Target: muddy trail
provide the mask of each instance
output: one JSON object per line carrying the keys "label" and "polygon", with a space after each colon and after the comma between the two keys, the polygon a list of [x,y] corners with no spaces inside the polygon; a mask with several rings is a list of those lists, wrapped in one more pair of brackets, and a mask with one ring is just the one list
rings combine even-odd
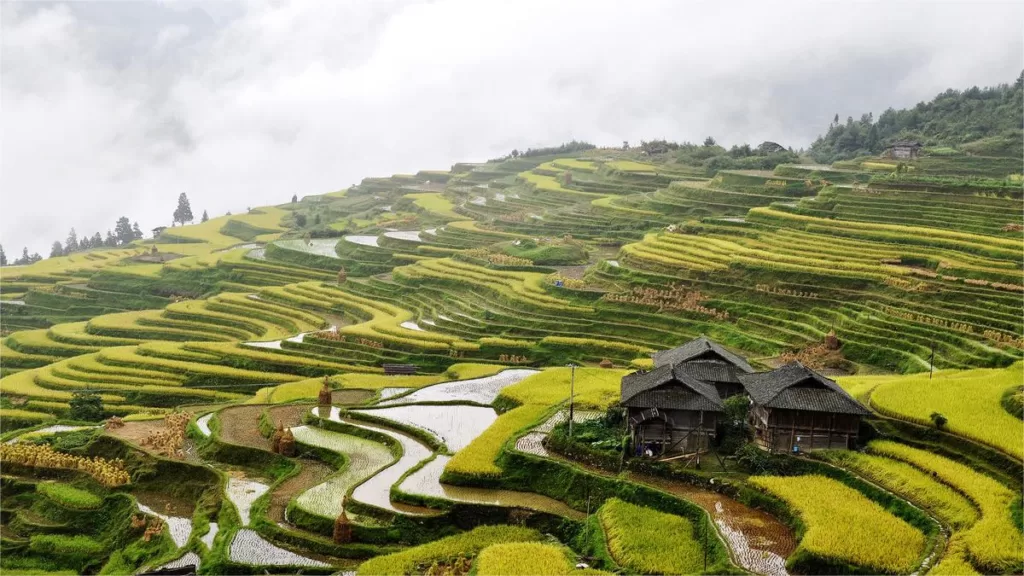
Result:
{"label": "muddy trail", "polygon": [[336,471],[333,468],[317,460],[307,459],[295,459],[301,466],[299,473],[283,482],[272,492],[268,511],[268,515],[271,521],[277,524],[286,524],[285,512],[288,504],[294,497],[312,487],[323,482]]}

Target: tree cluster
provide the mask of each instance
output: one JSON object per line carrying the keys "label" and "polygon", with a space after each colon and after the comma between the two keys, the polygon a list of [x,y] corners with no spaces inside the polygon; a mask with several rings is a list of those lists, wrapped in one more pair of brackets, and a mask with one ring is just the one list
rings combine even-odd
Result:
{"label": "tree cluster", "polygon": [[113,231],[108,230],[105,237],[98,232],[90,236],[86,235],[79,238],[74,227],[71,229],[64,243],[58,240],[53,242],[49,257],[66,256],[75,253],[100,248],[112,248],[126,245],[136,240],[143,238],[143,233],[138,223],[131,223],[126,216],[122,216],[116,222]]}
{"label": "tree cluster", "polygon": [[986,151],[987,155],[1021,155],[1024,145],[1021,128],[1024,124],[1024,71],[1014,83],[985,88],[973,87],[964,91],[949,89],[927,102],[921,102],[911,108],[900,110],[889,108],[876,119],[871,113],[863,114],[858,121],[849,116],[843,124],[836,113],[825,136],[821,136],[811,145],[810,152],[815,161],[825,163],[862,156],[879,154],[897,140],[918,140],[926,145],[954,147],[988,138],[999,138],[1006,141],[999,149]]}
{"label": "tree cluster", "polygon": [[520,151],[517,149],[512,150],[510,154],[493,160],[496,161],[504,161],[512,158],[542,156],[570,153],[594,149],[595,145],[587,142],[574,140],[567,143],[564,143],[559,146],[538,148],[536,149],[530,148],[525,151]]}

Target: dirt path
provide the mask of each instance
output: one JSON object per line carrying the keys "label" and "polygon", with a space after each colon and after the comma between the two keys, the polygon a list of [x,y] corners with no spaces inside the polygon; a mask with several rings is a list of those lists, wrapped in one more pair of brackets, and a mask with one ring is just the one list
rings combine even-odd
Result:
{"label": "dirt path", "polygon": [[296,459],[302,468],[298,474],[288,479],[277,487],[272,493],[268,513],[270,520],[279,524],[286,523],[285,512],[288,504],[292,498],[312,487],[325,481],[335,470],[322,462],[309,459]]}

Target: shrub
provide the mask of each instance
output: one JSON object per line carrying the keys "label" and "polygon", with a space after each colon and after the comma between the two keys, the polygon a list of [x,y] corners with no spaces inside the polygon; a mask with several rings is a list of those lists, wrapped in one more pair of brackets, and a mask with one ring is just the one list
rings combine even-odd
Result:
{"label": "shrub", "polygon": [[69,418],[82,421],[99,421],[103,419],[104,415],[104,410],[102,400],[98,394],[88,391],[73,393],[69,405],[70,405]]}

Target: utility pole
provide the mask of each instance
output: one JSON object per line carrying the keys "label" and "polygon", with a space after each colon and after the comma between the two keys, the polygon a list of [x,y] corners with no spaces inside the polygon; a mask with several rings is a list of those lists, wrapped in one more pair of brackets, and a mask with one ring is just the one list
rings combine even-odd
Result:
{"label": "utility pole", "polygon": [[931,343],[930,367],[929,381],[933,378],[934,369],[934,364],[935,344],[933,339]]}
{"label": "utility pole", "polygon": [[568,422],[569,438],[572,439],[572,432],[574,416],[574,391],[575,369],[576,365],[570,362],[569,366],[571,370],[570,387],[569,410]]}

